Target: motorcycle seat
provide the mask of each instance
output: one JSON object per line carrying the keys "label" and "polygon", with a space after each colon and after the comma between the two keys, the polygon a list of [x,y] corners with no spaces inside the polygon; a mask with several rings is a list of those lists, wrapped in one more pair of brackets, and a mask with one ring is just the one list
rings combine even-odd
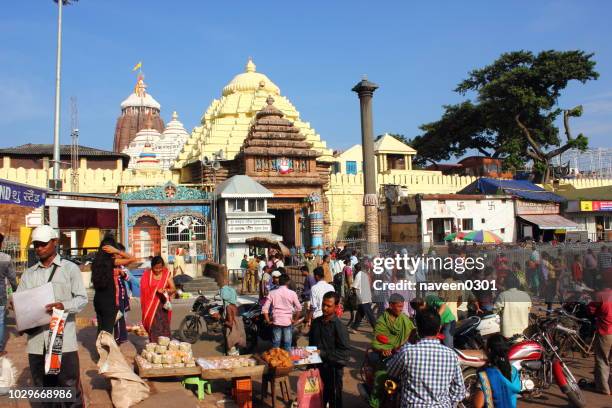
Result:
{"label": "motorcycle seat", "polygon": [[484,366],[487,360],[486,354],[480,350],[461,350],[455,349],[455,353],[456,352],[460,361],[460,364],[465,365],[472,367],[480,367]]}

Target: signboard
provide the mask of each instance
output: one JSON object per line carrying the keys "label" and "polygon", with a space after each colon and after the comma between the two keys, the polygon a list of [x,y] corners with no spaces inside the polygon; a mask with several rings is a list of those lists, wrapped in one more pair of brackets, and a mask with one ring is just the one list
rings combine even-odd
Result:
{"label": "signboard", "polygon": [[584,212],[601,211],[612,211],[612,201],[580,201],[580,210]]}
{"label": "signboard", "polygon": [[270,225],[270,220],[268,219],[228,219],[227,221],[227,225]]}
{"label": "signboard", "polygon": [[36,188],[21,184],[11,182],[4,180],[0,180],[0,204],[12,204],[36,208],[39,207],[44,206],[46,198],[46,191],[42,189]]}
{"label": "signboard", "polygon": [[516,210],[516,215],[527,215],[550,214],[559,214],[559,205],[555,203],[544,203],[524,201],[520,200],[515,200]]}
{"label": "signboard", "polygon": [[271,232],[271,225],[228,225],[228,233],[240,233],[261,232]]}

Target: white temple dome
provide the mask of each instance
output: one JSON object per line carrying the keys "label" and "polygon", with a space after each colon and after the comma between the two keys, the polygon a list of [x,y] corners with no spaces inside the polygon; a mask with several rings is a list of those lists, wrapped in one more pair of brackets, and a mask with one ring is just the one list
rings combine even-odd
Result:
{"label": "white temple dome", "polygon": [[163,133],[162,134],[162,139],[171,138],[183,137],[188,138],[189,134],[184,127],[183,123],[178,120],[178,115],[176,111],[174,111],[172,117],[171,121],[167,123]]}
{"label": "white temple dome", "polygon": [[223,88],[222,95],[225,96],[238,92],[245,92],[261,90],[266,92],[267,94],[280,95],[280,90],[266,75],[256,72],[256,66],[250,58],[245,67],[245,72],[237,75]]}
{"label": "white temple dome", "polygon": [[128,96],[121,104],[121,109],[125,109],[131,107],[147,107],[159,110],[161,109],[161,105],[149,94],[145,91],[147,86],[144,82],[144,75],[140,74],[136,85],[133,93]]}

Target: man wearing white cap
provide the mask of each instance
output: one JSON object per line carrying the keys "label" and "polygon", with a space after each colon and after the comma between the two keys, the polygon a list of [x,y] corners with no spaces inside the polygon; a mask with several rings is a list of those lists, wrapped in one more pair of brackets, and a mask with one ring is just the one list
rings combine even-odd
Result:
{"label": "man wearing white cap", "polygon": [[32,240],[35,251],[39,261],[23,273],[17,292],[41,286],[48,282],[52,282],[55,299],[54,303],[46,305],[47,312],[51,313],[54,308],[68,311],[68,316],[64,327],[63,342],[60,372],[56,375],[45,375],[45,352],[47,348],[48,326],[31,329],[26,332],[28,336],[27,350],[33,386],[40,387],[70,387],[75,394],[74,402],[62,406],[83,407],[78,354],[78,348],[75,323],[75,315],[83,310],[88,301],[87,294],[82,280],[81,273],[77,265],[60,257],[57,252],[58,233],[48,225],[43,225],[38,227],[33,231]]}

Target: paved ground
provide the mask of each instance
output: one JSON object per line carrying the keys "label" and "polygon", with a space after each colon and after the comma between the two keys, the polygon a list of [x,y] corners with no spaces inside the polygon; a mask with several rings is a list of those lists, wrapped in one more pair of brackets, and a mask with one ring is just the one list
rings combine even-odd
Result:
{"label": "paved ground", "polygon": [[[153,394],[148,399],[136,406],[156,408],[169,406],[192,407],[231,407],[235,406],[224,393],[229,392],[228,381],[218,381],[213,383],[213,395],[209,396],[203,401],[197,401],[193,393],[182,388],[179,381],[175,379],[148,381]],[[78,334],[82,381],[89,408],[112,407],[109,391],[111,387],[106,379],[98,375],[96,364],[97,356],[95,349],[95,339],[96,331],[94,327],[80,328]],[[364,353],[372,338],[372,329],[368,326],[363,325],[358,333],[351,335],[352,350],[349,366],[345,369],[344,382],[344,406],[354,408],[368,407],[366,403],[358,396],[357,385],[360,381],[359,369]],[[25,337],[16,337],[14,326],[9,327],[10,337],[7,346],[7,350],[19,373],[18,386],[29,386],[30,378],[25,351]],[[547,408],[554,407],[567,407],[568,403],[557,387],[553,386],[545,392],[542,398],[536,401],[519,401],[519,407]],[[221,355],[220,338],[204,338],[193,346],[195,356]],[[573,373],[579,378],[593,378],[593,364],[591,359],[576,358],[570,361]],[[612,398],[586,391],[585,395],[589,408],[612,408]],[[130,342],[122,346],[122,350],[129,361],[133,361],[135,354],[143,346],[145,339],[130,335]],[[189,305],[175,305],[172,328],[177,329],[181,319],[189,309]],[[254,379],[255,407],[270,407],[270,398],[263,404],[258,399],[261,386],[258,379]],[[140,321],[140,309],[138,304],[134,301],[133,309],[128,315],[129,323],[136,323]],[[0,397],[0,407],[26,407],[31,406],[26,402],[17,403],[9,401],[6,397]],[[90,302],[81,317],[94,317],[93,307]],[[299,371],[291,376],[292,390],[296,389]],[[299,345],[306,345],[306,336],[299,340]],[[260,344],[260,350],[264,350],[270,345]],[[278,400],[277,407],[287,406]],[[11,319],[6,323],[12,324]]]}

